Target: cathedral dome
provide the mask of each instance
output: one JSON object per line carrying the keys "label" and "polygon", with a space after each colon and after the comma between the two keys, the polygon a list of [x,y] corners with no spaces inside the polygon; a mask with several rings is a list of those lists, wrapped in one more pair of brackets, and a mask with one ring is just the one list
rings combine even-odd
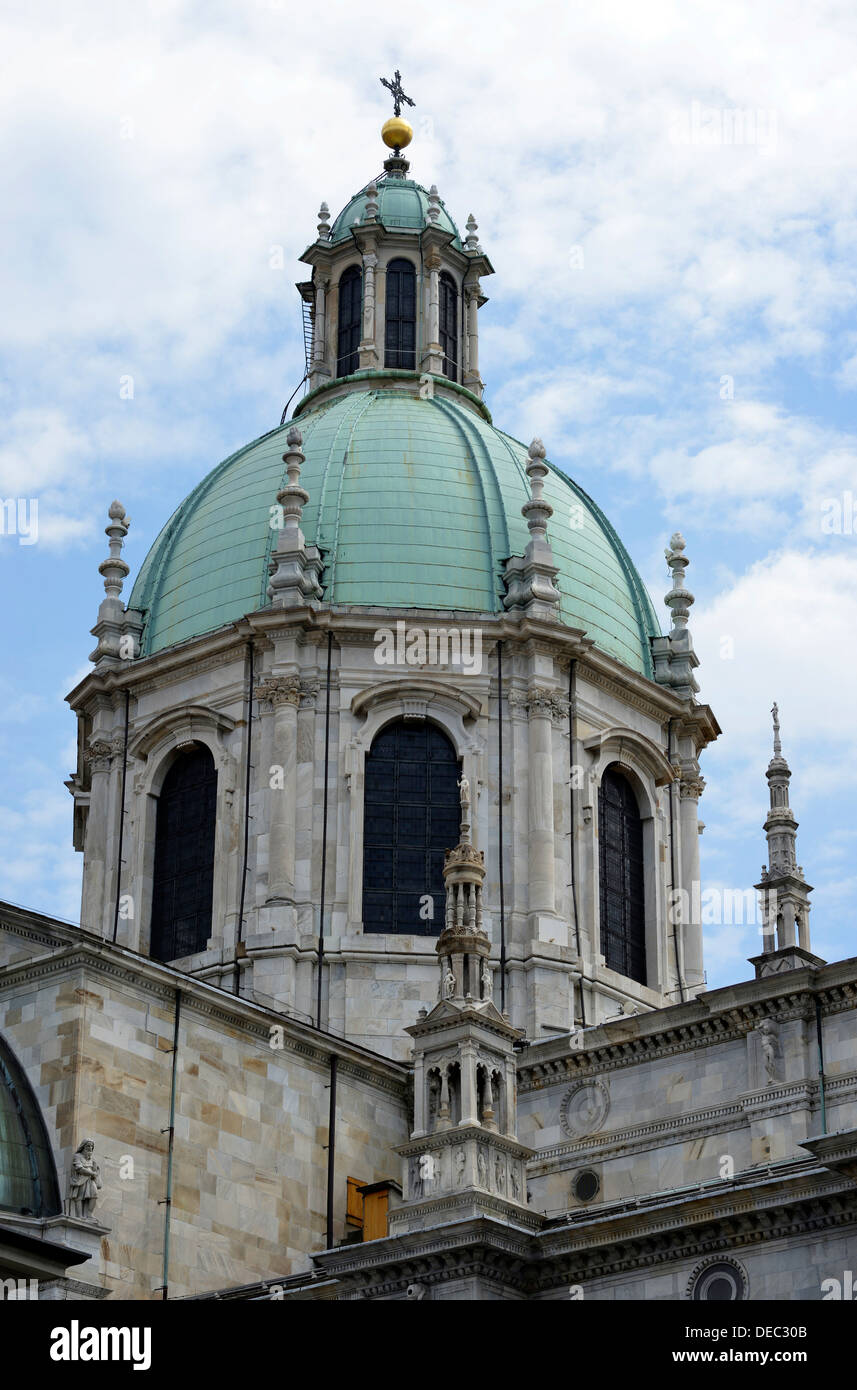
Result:
{"label": "cathedral dome", "polygon": [[[377,182],[378,219],[388,231],[422,232],[426,224],[429,194],[425,188],[412,180],[400,177],[386,177],[382,175]],[[331,244],[336,244],[347,239],[355,222],[361,223],[366,215],[367,187],[352,198],[335,219],[331,229]],[[453,236],[452,245],[458,250],[462,249],[458,228],[446,209],[443,201],[439,199],[437,227]]]}
{"label": "cathedral dome", "polygon": [[[308,543],[318,545],[324,557],[323,586],[326,601],[363,607],[489,613],[504,612],[504,563],[510,555],[523,555],[530,538],[521,508],[530,498],[526,447],[493,426],[484,407],[460,388],[449,388],[424,399],[408,390],[412,373],[375,371],[339,394],[323,391],[305,400],[297,415],[306,457],[300,481],[310,496],[300,523]],[[142,655],[148,655],[217,628],[268,605],[269,560],[277,532],[270,525],[272,506],[285,479],[286,425],[239,450],[213,470],[180,505],[155,541],[135,584],[129,607],[145,611]],[[634,670],[651,677],[650,637],[660,633],[649,596],[622,543],[596,504],[555,466],[549,465],[544,495],[554,510],[548,532],[557,568],[562,622],[583,630],[603,650]]]}

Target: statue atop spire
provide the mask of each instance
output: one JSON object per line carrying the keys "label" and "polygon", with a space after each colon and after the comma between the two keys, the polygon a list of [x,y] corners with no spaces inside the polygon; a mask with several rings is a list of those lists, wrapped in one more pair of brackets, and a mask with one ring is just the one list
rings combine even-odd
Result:
{"label": "statue atop spire", "polygon": [[805,967],[809,963],[821,963],[811,954],[809,924],[811,886],[806,883],[803,871],[796,858],[796,831],[798,826],[789,804],[790,767],[782,753],[781,735],[778,704],[774,701],[771,711],[773,726],[773,754],[766,772],[769,788],[769,808],[764,827],[768,846],[768,865],[763,865],[760,882],[755,886],[760,893],[763,923],[763,939],[762,956],[754,958],[758,977],[788,969]]}

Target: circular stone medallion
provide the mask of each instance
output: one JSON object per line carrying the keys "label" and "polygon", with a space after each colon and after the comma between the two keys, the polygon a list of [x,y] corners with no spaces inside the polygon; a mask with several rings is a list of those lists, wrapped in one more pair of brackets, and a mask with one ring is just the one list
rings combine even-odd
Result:
{"label": "circular stone medallion", "polygon": [[609,1094],[606,1086],[600,1081],[585,1081],[567,1091],[560,1108],[560,1125],[564,1133],[572,1139],[578,1139],[595,1132],[601,1129],[609,1111]]}

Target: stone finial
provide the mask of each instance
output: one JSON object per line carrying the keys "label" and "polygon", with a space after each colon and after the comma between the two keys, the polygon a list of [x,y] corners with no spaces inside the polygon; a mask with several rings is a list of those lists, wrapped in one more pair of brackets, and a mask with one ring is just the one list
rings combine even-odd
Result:
{"label": "stone finial", "polygon": [[437,186],[432,184],[429,191],[428,198],[428,204],[426,214],[427,221],[431,224],[436,224],[440,216],[440,201]]}
{"label": "stone finial", "polygon": [[118,599],[122,591],[124,580],[129,572],[129,567],[121,558],[121,553],[131,522],[122,504],[114,499],[109,508],[110,524],[104,529],[109,541],[109,557],[99,565],[99,571],[104,578],[104,587],[108,597]]}
{"label": "stone finial", "polygon": [[782,752],[780,737],[780,727],[778,709],[778,704],[774,702],[771,712],[773,719],[773,750],[775,756],[780,756]]}
{"label": "stone finial", "polygon": [[83,1139],[74,1154],[68,1179],[67,1200],[67,1215],[89,1221],[94,1219],[94,1210],[102,1184],[100,1164],[94,1158],[95,1143],[90,1139]]}
{"label": "stone finial", "polygon": [[367,187],[366,192],[365,216],[364,221],[368,223],[376,221],[379,209],[378,198],[378,188],[376,183],[373,179]]}
{"label": "stone finial", "polygon": [[686,543],[680,532],[676,531],[672,535],[669,546],[664,553],[672,575],[673,587],[665,596],[664,602],[671,611],[672,619],[672,630],[676,632],[687,628],[690,608],[695,600],[693,594],[684,587],[684,572],[690,561],[684,555]]}
{"label": "stone finial", "polygon": [[547,522],[553,514],[553,508],[543,498],[544,479],[547,475],[548,469],[544,462],[546,454],[545,446],[540,439],[534,438],[529,446],[526,470],[531,483],[531,500],[522,507],[522,513],[527,520],[529,531],[534,538],[544,541],[546,537]]}
{"label": "stone finial", "polygon": [[301,468],[306,459],[302,449],[302,431],[292,423],[286,435],[287,449],[283,455],[288,481],[277,493],[278,538],[270,563],[271,579],[268,586],[268,595],[277,605],[291,607],[304,605],[308,600],[321,598],[322,592],[319,578],[322,566],[321,556],[316,546],[308,546],[301,529],[302,511],[309,499],[309,493],[300,485]]}
{"label": "stone finial", "polygon": [[521,509],[530,530],[530,541],[523,557],[513,556],[507,561],[505,576],[508,591],[503,602],[508,609],[521,608],[532,616],[557,619],[560,600],[560,595],[555,583],[558,571],[547,535],[547,522],[553,514],[553,509],[543,496],[544,480],[549,471],[544,461],[546,453],[545,446],[539,438],[534,438],[529,446],[526,469],[530,485],[530,496]]}
{"label": "stone finial", "polygon": [[126,609],[121,599],[124,581],[130,571],[120,554],[130,525],[130,519],[121,503],[114,499],[109,508],[109,525],[104,529],[109,541],[109,555],[98,567],[104,581],[105,597],[99,606],[97,622],[91,631],[99,642],[89,658],[100,668],[117,667],[136,656],[139,636],[142,626],[142,615]]}
{"label": "stone finial", "polygon": [[481,249],[477,238],[478,225],[472,212],[468,217],[466,224],[466,230],[467,234],[464,245],[465,252],[478,253]]}
{"label": "stone finial", "polygon": [[699,662],[694,650],[688,626],[690,608],[694,602],[694,596],[685,586],[684,573],[690,560],[684,554],[686,542],[680,532],[675,531],[670,539],[670,543],[664,552],[672,580],[672,587],[663,599],[671,614],[671,625],[669,635],[652,638],[652,652],[654,660],[654,677],[656,682],[673,688],[680,699],[691,699],[700,689],[693,673]]}
{"label": "stone finial", "polygon": [[330,241],[331,231],[329,207],[327,203],[323,201],[319,210],[318,217],[319,218],[317,230],[318,234],[318,240],[325,241]]}

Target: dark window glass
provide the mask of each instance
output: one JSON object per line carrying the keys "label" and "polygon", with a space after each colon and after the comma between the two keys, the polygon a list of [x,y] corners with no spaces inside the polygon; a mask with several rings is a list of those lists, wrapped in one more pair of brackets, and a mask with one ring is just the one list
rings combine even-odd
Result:
{"label": "dark window glass", "polygon": [[351,266],[343,273],[339,283],[337,350],[337,377],[346,376],[358,371],[359,355],[358,350],[361,332],[362,292],[362,275],[358,266]]}
{"label": "dark window glass", "polygon": [[744,1281],[738,1269],[729,1262],[716,1262],[703,1270],[697,1278],[693,1288],[692,1297],[694,1301],[744,1301],[745,1297]]}
{"label": "dark window glass", "polygon": [[55,1165],[41,1110],[24,1069],[4,1040],[0,1035],[0,1209],[31,1217],[46,1217],[59,1215],[62,1209]]}
{"label": "dark window glass", "polygon": [[601,931],[601,949],[608,967],[642,984],[646,984],[644,885],[642,824],[635,795],[627,779],[609,767],[603,777],[599,793],[600,917]]}
{"label": "dark window glass", "polygon": [[416,279],[414,266],[408,261],[396,258],[387,266],[386,281],[385,367],[414,370],[416,355]]}
{"label": "dark window glass", "polygon": [[445,272],[440,275],[439,330],[440,342],[443,352],[443,373],[453,381],[458,381],[457,289],[451,276]]}
{"label": "dark window glass", "polygon": [[168,772],[158,802],[153,889],[151,940],[150,954],[154,959],[169,961],[204,950],[211,931],[217,774],[212,756],[207,748],[196,747],[179,757]]}
{"label": "dark window glass", "polygon": [[[366,758],[364,784],[364,850],[363,911],[365,933],[437,934],[444,926],[445,892],[442,874],[444,851],[458,844],[460,824],[459,765],[452,743],[438,727],[428,722],[413,724],[400,721],[380,732]],[[428,894],[432,899],[433,919],[421,917],[421,902]]]}

